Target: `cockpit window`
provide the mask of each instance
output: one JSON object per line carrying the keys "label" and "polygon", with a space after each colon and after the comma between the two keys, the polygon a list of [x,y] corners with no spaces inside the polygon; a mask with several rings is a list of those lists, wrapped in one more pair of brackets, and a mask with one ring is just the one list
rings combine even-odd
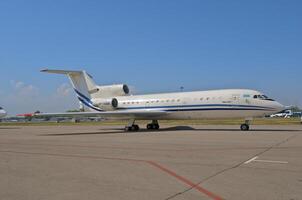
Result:
{"label": "cockpit window", "polygon": [[270,101],[274,101],[275,100],[271,99],[265,95],[254,95],[254,98],[257,99],[266,100]]}

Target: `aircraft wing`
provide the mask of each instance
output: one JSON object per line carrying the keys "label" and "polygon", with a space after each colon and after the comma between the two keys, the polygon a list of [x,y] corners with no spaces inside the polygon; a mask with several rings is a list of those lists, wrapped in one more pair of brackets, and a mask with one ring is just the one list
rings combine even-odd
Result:
{"label": "aircraft wing", "polygon": [[167,112],[163,111],[157,111],[151,110],[145,109],[147,110],[126,110],[114,111],[94,112],[75,112],[55,113],[37,113],[32,116],[37,118],[50,117],[99,117],[117,119],[134,119],[132,118],[139,119],[151,119],[155,117],[159,117],[167,114]]}

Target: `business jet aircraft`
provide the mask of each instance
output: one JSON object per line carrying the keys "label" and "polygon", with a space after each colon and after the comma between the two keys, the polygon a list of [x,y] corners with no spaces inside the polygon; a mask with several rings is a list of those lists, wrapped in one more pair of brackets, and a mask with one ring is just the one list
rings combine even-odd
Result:
{"label": "business jet aircraft", "polygon": [[290,110],[286,110],[284,111],[270,115],[270,117],[277,117],[288,118],[292,117],[294,113]]}
{"label": "business jet aircraft", "polygon": [[249,124],[253,117],[261,117],[284,110],[284,106],[270,98],[257,91],[244,89],[230,89],[206,91],[168,93],[141,95],[130,95],[128,86],[124,84],[102,86],[96,85],[91,76],[84,71],[49,70],[49,68],[41,71],[43,72],[67,75],[70,80],[80,102],[81,102],[90,110],[87,112],[65,113],[46,113],[34,114],[38,117],[64,116],[75,117],[103,117],[109,119],[125,119],[129,120],[129,124],[125,127],[125,131],[139,131],[139,126],[135,124],[135,120],[150,120],[153,122],[147,125],[147,129],[159,129],[159,125],[158,120],[193,119],[228,118],[245,118],[245,123],[241,125],[241,130],[249,130]]}
{"label": "business jet aircraft", "polygon": [[1,106],[0,109],[0,118],[2,118],[6,116],[7,114],[7,113]]}

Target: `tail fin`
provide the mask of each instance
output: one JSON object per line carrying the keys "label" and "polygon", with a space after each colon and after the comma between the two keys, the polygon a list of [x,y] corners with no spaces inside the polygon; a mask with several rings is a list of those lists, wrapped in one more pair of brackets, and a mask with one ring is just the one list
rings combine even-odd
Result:
{"label": "tail fin", "polygon": [[63,74],[68,76],[77,95],[80,101],[89,107],[93,106],[91,100],[91,95],[96,89],[97,91],[97,86],[90,75],[84,71],[78,71],[60,70],[56,70],[45,69],[40,71],[43,72],[57,74]]}

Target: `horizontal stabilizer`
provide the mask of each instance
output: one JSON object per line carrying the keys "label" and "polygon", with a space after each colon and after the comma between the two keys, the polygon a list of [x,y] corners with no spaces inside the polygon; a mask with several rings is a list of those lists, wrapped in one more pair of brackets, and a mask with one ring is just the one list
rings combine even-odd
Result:
{"label": "horizontal stabilizer", "polygon": [[56,70],[44,69],[40,71],[43,72],[57,74],[64,74],[68,75],[69,74],[80,74],[84,73],[81,71],[67,70]]}

